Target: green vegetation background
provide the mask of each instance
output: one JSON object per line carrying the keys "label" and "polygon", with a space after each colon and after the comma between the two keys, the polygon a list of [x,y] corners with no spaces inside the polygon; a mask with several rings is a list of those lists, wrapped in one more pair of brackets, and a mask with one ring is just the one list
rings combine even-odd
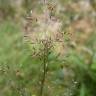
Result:
{"label": "green vegetation background", "polygon": [[[26,42],[24,39],[24,34],[22,31],[22,17],[26,16],[25,14],[35,7],[36,7],[37,12],[41,8],[42,10],[41,6],[38,6],[37,1],[38,0],[25,0],[25,1],[22,5],[24,9],[25,10],[19,11],[14,6],[15,2],[11,3],[7,0],[0,0],[0,96],[38,96],[40,87],[40,82],[42,74],[42,59],[41,61],[37,58],[33,58],[32,55],[33,50],[31,45],[30,42]],[[63,59],[57,58],[53,52],[49,57],[50,59],[49,72],[44,89],[44,96],[96,96],[96,90],[95,92],[96,86],[96,29],[92,32],[90,36],[86,41],[83,46],[89,49],[85,49],[89,52],[88,54],[83,52],[78,52],[71,46],[73,48],[69,48],[68,56],[64,56]],[[62,29],[64,31],[66,31],[66,27],[65,22],[72,20],[72,19],[75,15],[80,13],[76,13],[69,9],[70,10],[66,12],[59,15],[60,19],[64,21],[64,25]],[[68,71],[70,75],[72,71],[75,76],[74,78],[68,77],[67,81],[65,78],[63,81],[62,77],[67,78],[62,72],[63,72],[61,68],[62,64],[66,64],[64,66],[65,69],[72,70]],[[78,2],[78,0],[60,0],[62,4],[62,5],[66,6],[67,3],[72,2],[69,4],[73,4],[74,2]],[[96,10],[94,6],[95,6],[95,2],[91,2],[93,10]],[[86,59],[91,61],[91,64],[89,65],[86,64]],[[89,56],[89,54],[91,51],[93,55]],[[92,17],[95,21],[96,16]],[[86,15],[90,17],[90,13]],[[35,47],[38,49],[38,46]],[[81,11],[80,16],[82,13]]]}

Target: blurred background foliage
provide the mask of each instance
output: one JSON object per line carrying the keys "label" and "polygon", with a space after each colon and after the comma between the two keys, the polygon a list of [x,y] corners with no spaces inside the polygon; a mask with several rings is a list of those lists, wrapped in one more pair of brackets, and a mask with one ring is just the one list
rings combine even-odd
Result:
{"label": "blurred background foliage", "polygon": [[[63,39],[60,33],[57,39],[59,39],[65,41],[62,43],[53,43],[51,44],[55,46],[54,47],[48,55],[48,63],[49,61],[48,70],[47,77],[46,77],[44,89],[43,96],[96,96],[96,56],[96,19],[96,0],[48,0],[48,4],[49,2],[48,9],[51,15],[50,8],[52,9],[54,5],[54,11],[52,11],[52,17],[53,21],[50,23],[52,23],[48,28],[54,29],[58,27],[58,22],[59,20],[62,24],[61,28],[59,31],[64,34],[64,38]],[[25,21],[26,16],[31,16],[32,14],[31,22],[28,21],[27,25],[29,30],[33,31],[36,30],[37,34],[42,31],[35,23],[39,20],[41,25],[43,26],[42,22],[44,18],[43,15],[44,9],[43,0],[0,0],[0,96],[39,96],[40,84],[40,82],[42,78],[43,65],[42,64],[43,60],[41,55],[42,51],[42,45],[40,44],[32,44],[30,40],[30,36],[31,36],[30,31],[26,32],[27,35],[30,35],[26,40],[24,36],[26,34],[23,32],[26,28],[25,27],[26,19]],[[34,51],[38,53],[35,53],[38,55],[34,55]],[[37,26],[33,29],[34,25],[36,25]],[[52,26],[56,24],[56,27]],[[53,37],[55,37],[53,33],[52,32]],[[35,39],[35,34],[32,38],[34,37]],[[52,22],[54,21],[55,23]]]}
{"label": "blurred background foliage", "polygon": [[11,17],[13,18],[15,15],[15,10],[13,5],[12,7],[11,0],[0,0],[0,17],[4,18],[4,19],[8,17],[8,18]]}

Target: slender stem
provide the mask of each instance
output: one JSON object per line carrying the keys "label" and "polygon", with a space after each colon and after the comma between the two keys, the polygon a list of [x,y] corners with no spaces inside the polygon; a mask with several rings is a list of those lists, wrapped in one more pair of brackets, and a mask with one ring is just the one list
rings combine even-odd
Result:
{"label": "slender stem", "polygon": [[[44,47],[44,52],[43,57],[44,55],[43,60],[43,77],[41,81],[40,95],[41,96],[43,96],[43,92],[45,84],[45,81],[47,73],[47,69],[48,57],[48,44],[47,43],[49,42],[46,41],[43,43]],[[47,11],[45,7],[45,15],[44,13],[45,17],[45,25],[47,23],[46,19],[47,15],[46,16],[47,12],[46,14]],[[47,1],[46,3],[47,0],[42,1],[44,2],[44,6],[46,7],[46,5]]]}
{"label": "slender stem", "polygon": [[47,44],[44,44],[44,52],[43,65],[43,77],[41,81],[41,87],[40,92],[40,96],[44,96],[43,95],[44,86],[45,84],[44,85],[46,77],[47,73],[47,69],[48,57],[48,48]]}

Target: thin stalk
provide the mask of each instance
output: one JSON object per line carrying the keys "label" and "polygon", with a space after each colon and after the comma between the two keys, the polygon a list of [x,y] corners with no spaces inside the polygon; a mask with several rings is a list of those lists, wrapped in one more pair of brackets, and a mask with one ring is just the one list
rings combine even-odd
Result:
{"label": "thin stalk", "polygon": [[41,96],[43,96],[43,92],[45,84],[46,74],[47,76],[47,70],[48,58],[48,46],[47,41],[44,45],[44,52],[43,57],[44,55],[43,60],[43,76],[41,82],[40,95]]}
{"label": "thin stalk", "polygon": [[[45,81],[47,73],[47,69],[48,65],[47,67],[48,61],[48,53],[49,51],[48,46],[49,48],[48,44],[48,40],[44,40],[43,44],[44,48],[43,52],[44,50],[43,59],[43,76],[41,82],[40,95],[41,96],[43,96],[44,87],[45,85]],[[47,20],[46,19],[47,15],[46,11],[47,12],[46,6],[47,0],[43,0],[45,8],[45,13],[44,11],[45,19],[45,26],[47,24]],[[46,31],[45,32],[46,34]]]}

